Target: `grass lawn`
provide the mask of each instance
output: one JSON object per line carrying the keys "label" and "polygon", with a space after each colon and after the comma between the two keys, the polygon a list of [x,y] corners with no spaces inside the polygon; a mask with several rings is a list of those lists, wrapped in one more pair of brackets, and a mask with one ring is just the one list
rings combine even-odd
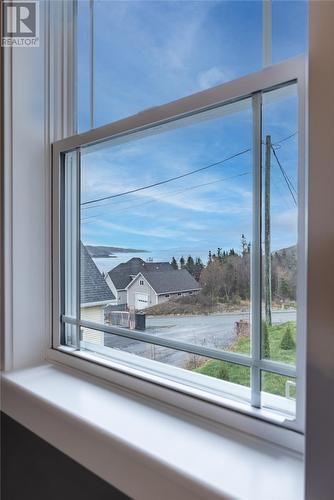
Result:
{"label": "grass lawn", "polygon": [[[208,360],[200,367],[194,370],[195,371],[206,375],[225,380],[242,385],[250,386],[250,369],[243,366],[228,362],[216,360]],[[294,342],[296,342],[296,323],[292,321],[272,326],[268,328],[268,332],[270,351],[270,359],[283,362],[289,364],[295,364],[295,348],[289,349],[282,349],[280,345],[283,337],[289,326]],[[285,396],[285,382],[291,378],[267,372],[262,372],[262,390],[274,394]],[[250,337],[241,337],[229,350],[249,355],[250,350]],[[290,395],[294,395],[293,390]]]}

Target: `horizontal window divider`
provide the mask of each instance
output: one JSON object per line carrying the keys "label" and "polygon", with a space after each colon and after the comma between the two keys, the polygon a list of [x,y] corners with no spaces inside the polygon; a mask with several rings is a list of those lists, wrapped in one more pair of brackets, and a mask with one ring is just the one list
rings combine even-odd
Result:
{"label": "horizontal window divider", "polygon": [[115,326],[110,326],[84,320],[77,320],[72,317],[62,316],[63,323],[78,325],[82,327],[96,330],[107,334],[111,334],[138,341],[152,344],[176,350],[180,350],[186,352],[223,361],[231,362],[240,365],[250,367],[255,366],[259,369],[290,377],[296,377],[296,367],[275,361],[262,359],[256,362],[246,355],[228,351],[222,351],[202,346],[198,346],[189,343],[169,340],[159,336],[155,336],[135,330],[131,330]]}
{"label": "horizontal window divider", "polygon": [[85,320],[76,320],[70,317],[62,316],[62,321],[65,323],[73,324],[102,332],[127,338],[176,350],[187,352],[205,357],[226,361],[245,366],[250,367],[252,362],[251,358],[245,355],[227,351],[219,351],[216,349],[200,346],[189,343],[177,341],[172,341],[159,336],[155,336],[137,331],[119,327],[105,325]]}
{"label": "horizontal window divider", "polygon": [[296,367],[292,365],[287,364],[272,360],[262,358],[258,363],[253,362],[255,363],[253,364],[258,367],[261,371],[266,371],[285,376],[295,378],[296,376]]}
{"label": "horizontal window divider", "polygon": [[251,97],[255,92],[273,90],[283,85],[288,85],[296,81],[303,74],[305,62],[303,56],[299,56],[236,79],[159,106],[152,107],[118,121],[57,141],[53,143],[54,153],[59,154],[63,152],[67,152],[86,145],[98,144],[102,141],[115,139],[119,137],[130,136],[134,133],[144,132],[148,129],[189,117],[210,109],[214,109],[223,105],[231,104]]}

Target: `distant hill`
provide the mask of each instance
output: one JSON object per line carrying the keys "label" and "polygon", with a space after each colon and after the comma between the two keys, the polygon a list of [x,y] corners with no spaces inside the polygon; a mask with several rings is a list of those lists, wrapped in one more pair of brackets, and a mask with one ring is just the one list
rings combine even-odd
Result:
{"label": "distant hill", "polygon": [[117,255],[115,254],[124,253],[145,253],[149,251],[145,250],[136,249],[128,248],[124,248],[109,246],[102,246],[86,245],[86,247],[89,253],[92,258],[103,258],[114,257]]}
{"label": "distant hill", "polygon": [[281,249],[272,253],[272,289],[273,297],[280,300],[285,299],[296,300],[297,274],[297,246],[292,246],[287,248]]}
{"label": "distant hill", "polygon": [[297,249],[296,245],[293,246],[281,249],[277,251],[272,252],[272,258],[277,260],[288,269],[292,270],[296,269],[297,265]]}

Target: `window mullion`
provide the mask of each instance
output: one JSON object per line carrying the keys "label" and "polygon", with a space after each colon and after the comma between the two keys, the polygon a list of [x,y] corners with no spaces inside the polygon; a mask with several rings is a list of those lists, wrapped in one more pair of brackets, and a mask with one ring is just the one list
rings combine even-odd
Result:
{"label": "window mullion", "polygon": [[[80,218],[79,210],[80,204],[80,173],[79,154],[77,151],[73,151],[66,157],[64,165],[65,193],[64,227],[63,246],[64,256],[63,263],[65,274],[64,304],[63,308],[66,314],[74,318],[78,321],[80,318]],[[66,343],[79,349],[79,338],[80,326],[73,325],[68,327],[65,335]]]}
{"label": "window mullion", "polygon": [[261,405],[261,398],[260,394],[261,386],[261,372],[259,368],[259,362],[261,358],[261,200],[261,166],[262,146],[261,142],[262,130],[262,93],[258,92],[252,96],[253,120],[253,218],[251,266],[251,308],[252,312],[251,335],[251,353],[253,363],[251,369],[251,405],[259,408]]}
{"label": "window mullion", "polygon": [[89,41],[90,45],[89,50],[89,62],[90,82],[89,86],[90,88],[89,92],[90,92],[89,100],[90,122],[90,128],[93,129],[94,127],[94,0],[90,0],[89,29]]}
{"label": "window mullion", "polygon": [[[80,321],[81,310],[80,312],[81,297],[81,232],[80,214],[81,198],[81,150],[77,149],[75,153],[76,171],[75,179],[76,181],[76,226],[75,230],[76,244],[76,271],[77,277],[76,284],[77,288],[76,293],[76,318]],[[80,326],[79,322],[76,326],[76,344],[77,349],[80,349]]]}

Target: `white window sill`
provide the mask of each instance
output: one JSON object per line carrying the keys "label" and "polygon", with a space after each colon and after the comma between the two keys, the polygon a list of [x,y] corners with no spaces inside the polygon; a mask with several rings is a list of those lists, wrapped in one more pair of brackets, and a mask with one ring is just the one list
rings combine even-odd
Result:
{"label": "white window sill", "polygon": [[9,373],[2,374],[2,410],[35,433],[111,484],[133,498],[145,500],[179,498],[183,500],[201,498],[229,498],[265,500],[297,500],[303,498],[303,462],[302,457],[281,447],[230,429],[210,423],[142,396],[134,394],[75,371],[47,364]]}

